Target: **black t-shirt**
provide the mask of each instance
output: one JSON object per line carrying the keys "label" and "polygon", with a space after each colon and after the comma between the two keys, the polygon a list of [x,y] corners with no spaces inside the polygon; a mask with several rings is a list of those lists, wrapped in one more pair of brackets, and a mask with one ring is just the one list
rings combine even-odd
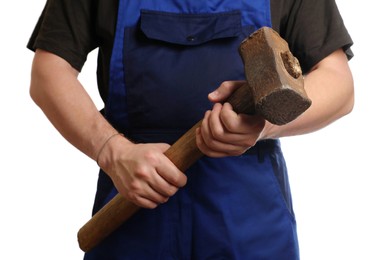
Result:
{"label": "black t-shirt", "polygon": [[[99,47],[98,64],[98,80],[99,90],[104,101],[107,95],[110,57],[114,39],[118,4],[118,0],[48,0],[29,41],[27,47],[32,50],[39,48],[53,53],[65,59],[76,69],[81,71],[89,52]],[[345,27],[341,16],[334,0],[271,0],[271,9],[272,27],[287,41],[292,52],[299,60],[304,73],[309,71],[311,67],[337,49],[342,48],[346,51],[348,58],[352,58],[352,53],[349,49],[353,42]]]}

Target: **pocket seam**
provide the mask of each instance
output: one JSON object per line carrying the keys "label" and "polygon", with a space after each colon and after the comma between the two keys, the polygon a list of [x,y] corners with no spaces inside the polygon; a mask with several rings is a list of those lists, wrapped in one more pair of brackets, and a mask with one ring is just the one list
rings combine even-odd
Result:
{"label": "pocket seam", "polygon": [[[140,29],[147,38],[161,41],[173,44],[177,44],[185,46],[191,46],[198,45],[218,39],[239,37],[243,30],[241,23],[241,11],[236,11],[213,13],[189,14],[184,14],[147,10],[141,10],[140,25]],[[222,17],[227,17],[226,19]]]}

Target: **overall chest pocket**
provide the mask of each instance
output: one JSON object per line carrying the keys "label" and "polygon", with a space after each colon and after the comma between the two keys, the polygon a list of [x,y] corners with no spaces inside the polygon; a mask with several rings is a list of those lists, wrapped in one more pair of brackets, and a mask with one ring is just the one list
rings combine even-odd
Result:
{"label": "overall chest pocket", "polygon": [[238,80],[244,78],[243,65],[237,49],[242,40],[252,32],[254,27],[241,27],[241,11],[236,11],[208,14],[180,14],[146,10],[141,10],[140,20],[137,26],[125,28],[124,47],[123,59],[130,130],[129,134],[141,142],[151,142],[162,141],[171,143],[203,117],[204,112],[211,107],[207,97],[208,93],[218,87],[220,83],[226,80]]}

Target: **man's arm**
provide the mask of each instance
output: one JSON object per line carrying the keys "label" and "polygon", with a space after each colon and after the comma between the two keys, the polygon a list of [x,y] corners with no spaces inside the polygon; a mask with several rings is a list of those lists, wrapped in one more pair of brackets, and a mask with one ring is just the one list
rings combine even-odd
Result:
{"label": "man's arm", "polygon": [[37,50],[33,62],[31,76],[30,94],[35,103],[39,106],[48,118],[61,134],[72,144],[91,158],[96,160],[99,149],[107,138],[117,132],[102,116],[77,78],[79,73],[69,63],[57,56],[41,50]]}
{"label": "man's arm", "polygon": [[51,53],[41,50],[36,50],[32,67],[30,94],[35,103],[39,106],[58,131],[72,144],[92,159],[97,160],[104,171],[110,176],[119,192],[125,197],[141,207],[152,208],[165,201],[176,192],[178,188],[185,184],[186,178],[163,153],[170,147],[166,144],[134,144],[120,135],[115,135],[117,132],[100,113],[86,91],[78,80],[78,72],[65,60]]}
{"label": "man's arm", "polygon": [[260,138],[273,138],[305,134],[318,130],[330,124],[340,118],[348,114],[352,111],[354,104],[354,87],[352,74],[348,62],[347,58],[343,51],[339,49],[322,60],[306,75],[304,79],[305,89],[309,97],[312,101],[312,105],[302,116],[290,123],[284,126],[276,126],[270,125],[266,126]]}
{"label": "man's arm", "polygon": [[312,101],[312,106],[297,119],[283,126],[277,126],[263,120],[257,116],[238,115],[234,112],[229,104],[220,105],[218,102],[225,100],[233,91],[243,83],[237,82],[225,82],[214,92],[210,94],[210,100],[216,103],[212,110],[206,112],[202,125],[198,130],[197,139],[197,145],[204,154],[215,157],[234,155],[241,154],[245,151],[258,140],[305,134],[321,129],[352,111],[354,103],[354,89],[352,76],[345,53],[341,49],[334,52],[314,66],[310,72],[304,78],[305,89],[309,97]]}

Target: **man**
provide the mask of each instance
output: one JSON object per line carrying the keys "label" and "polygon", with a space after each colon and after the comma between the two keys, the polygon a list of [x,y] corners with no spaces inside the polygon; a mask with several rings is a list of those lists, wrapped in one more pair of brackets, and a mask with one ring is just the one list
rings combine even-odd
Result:
{"label": "man", "polygon": [[[300,0],[260,1],[245,0],[207,1],[139,1],[49,0],[27,47],[36,51],[32,68],[31,96],[63,136],[72,144],[98,163],[101,168],[94,213],[119,192],[127,199],[144,208],[93,250],[85,255],[85,259],[298,259],[299,254],[295,222],[286,168],[278,138],[309,133],[320,129],[350,112],[353,106],[353,82],[348,63],[352,41],[345,28],[335,2],[327,0],[311,1]],[[282,126],[273,125],[258,116],[237,115],[228,103],[222,103],[245,79],[237,48],[241,41],[256,29],[263,26],[273,27],[287,41],[294,55],[298,57],[305,75],[305,89],[313,104],[304,114],[289,124]],[[177,169],[163,154],[176,139],[202,117],[204,122],[197,132],[197,145],[206,156],[184,173]],[[100,113],[77,79],[89,52],[99,47],[98,78],[99,89],[106,108]]]}

